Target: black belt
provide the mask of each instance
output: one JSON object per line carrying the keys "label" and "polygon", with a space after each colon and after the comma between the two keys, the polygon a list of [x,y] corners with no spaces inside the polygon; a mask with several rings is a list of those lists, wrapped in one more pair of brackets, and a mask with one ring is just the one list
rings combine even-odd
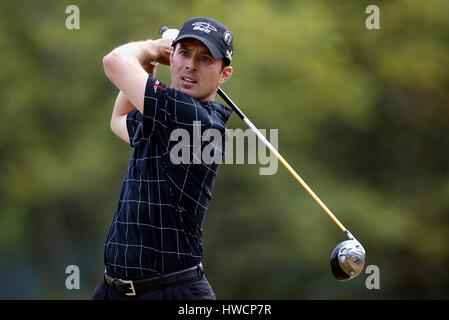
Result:
{"label": "black belt", "polygon": [[115,278],[105,273],[104,279],[107,284],[120,293],[129,296],[134,296],[141,293],[177,283],[182,282],[199,279],[203,276],[204,272],[201,264],[194,267],[176,272],[158,276],[153,278],[134,280],[126,280]]}

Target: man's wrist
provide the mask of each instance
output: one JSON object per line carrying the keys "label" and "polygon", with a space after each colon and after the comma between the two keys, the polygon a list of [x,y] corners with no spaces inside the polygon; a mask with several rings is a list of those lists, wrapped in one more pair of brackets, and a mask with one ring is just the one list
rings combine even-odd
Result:
{"label": "man's wrist", "polygon": [[144,46],[146,50],[145,55],[146,53],[146,58],[144,62],[146,64],[150,63],[154,66],[156,66],[160,63],[158,62],[159,58],[159,54],[160,50],[159,51],[157,40],[147,40],[145,41],[144,42]]}
{"label": "man's wrist", "polygon": [[145,71],[150,72],[146,69],[150,68],[154,68],[157,64],[158,53],[158,52],[157,48],[156,48],[153,40],[144,40],[139,42],[140,48],[140,53],[138,57],[138,60],[140,64],[145,70]]}

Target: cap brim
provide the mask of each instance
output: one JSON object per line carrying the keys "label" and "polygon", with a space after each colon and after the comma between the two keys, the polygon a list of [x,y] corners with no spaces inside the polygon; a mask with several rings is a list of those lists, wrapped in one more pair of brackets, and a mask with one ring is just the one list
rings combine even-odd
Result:
{"label": "cap brim", "polygon": [[213,43],[206,39],[198,35],[194,34],[185,34],[175,39],[172,44],[173,46],[178,42],[181,40],[188,38],[192,38],[198,40],[204,44],[207,47],[214,59],[220,59],[224,58],[224,56],[220,51],[217,46],[216,47]]}

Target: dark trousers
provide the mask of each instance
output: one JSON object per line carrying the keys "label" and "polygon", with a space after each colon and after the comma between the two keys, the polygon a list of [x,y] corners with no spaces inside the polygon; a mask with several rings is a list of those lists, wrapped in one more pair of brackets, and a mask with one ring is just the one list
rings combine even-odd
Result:
{"label": "dark trousers", "polygon": [[121,294],[103,281],[94,291],[92,297],[93,300],[216,300],[215,294],[205,276],[203,274],[202,278],[191,281],[178,283],[136,295],[136,296],[131,297]]}

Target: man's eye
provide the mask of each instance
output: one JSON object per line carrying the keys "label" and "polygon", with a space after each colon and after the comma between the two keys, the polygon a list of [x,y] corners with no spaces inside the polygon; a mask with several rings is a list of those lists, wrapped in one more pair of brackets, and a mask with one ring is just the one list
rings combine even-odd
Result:
{"label": "man's eye", "polygon": [[212,60],[207,56],[203,56],[202,58],[201,56],[201,61],[205,62],[209,62]]}

